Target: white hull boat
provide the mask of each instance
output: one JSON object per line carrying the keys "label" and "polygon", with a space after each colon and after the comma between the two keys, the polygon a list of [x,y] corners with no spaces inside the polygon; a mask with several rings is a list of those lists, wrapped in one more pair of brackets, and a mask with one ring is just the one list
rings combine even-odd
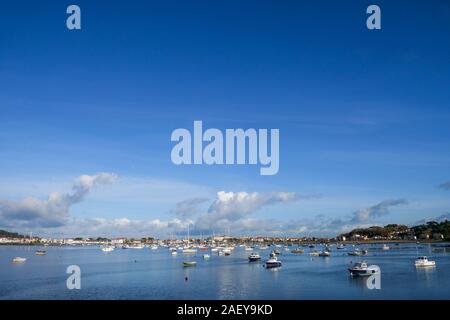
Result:
{"label": "white hull boat", "polygon": [[415,262],[415,266],[420,268],[421,267],[435,267],[436,264],[435,261],[429,261],[427,257],[423,256],[424,257],[418,257],[418,258]]}
{"label": "white hull boat", "polygon": [[189,254],[193,254],[197,253],[197,250],[192,248],[186,248],[182,250],[182,253]]}
{"label": "white hull boat", "polygon": [[369,276],[373,274],[379,273],[379,267],[375,266],[368,266],[367,263],[363,261],[364,262],[358,262],[356,263],[350,268],[347,270],[349,271],[351,276]]}
{"label": "white hull boat", "polygon": [[258,261],[262,259],[261,258],[259,254],[257,253],[251,253],[248,257],[249,261],[252,262]]}
{"label": "white hull boat", "polygon": [[282,263],[282,262],[278,260],[276,256],[272,256],[271,258],[265,261],[265,267],[268,268],[274,268],[281,267]]}

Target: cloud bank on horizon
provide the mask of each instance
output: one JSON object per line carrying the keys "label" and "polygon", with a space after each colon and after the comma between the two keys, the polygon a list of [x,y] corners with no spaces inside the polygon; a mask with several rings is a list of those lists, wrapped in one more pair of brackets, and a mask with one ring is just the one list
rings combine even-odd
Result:
{"label": "cloud bank on horizon", "polygon": [[297,202],[320,198],[316,195],[306,195],[295,192],[248,192],[218,191],[213,199],[196,197],[177,202],[169,212],[172,217],[164,219],[155,218],[151,219],[112,218],[98,217],[81,218],[70,214],[70,209],[74,204],[81,203],[94,188],[117,182],[118,176],[113,173],[99,173],[92,175],[80,175],[72,185],[72,191],[68,193],[51,192],[46,200],[30,197],[15,201],[9,200],[0,200],[0,227],[13,229],[24,232],[30,229],[48,236],[126,236],[130,237],[145,236],[165,237],[185,234],[189,224],[193,234],[205,234],[220,233],[230,230],[234,234],[287,235],[316,235],[337,234],[356,227],[364,227],[373,224],[376,219],[390,214],[392,208],[409,203],[403,198],[384,200],[366,208],[359,209],[346,217],[331,218],[323,215],[301,219],[283,220],[281,215],[265,218],[258,217],[258,212],[269,206],[288,206]]}
{"label": "cloud bank on horizon", "polygon": [[72,205],[81,202],[92,189],[96,186],[104,184],[109,184],[115,181],[117,176],[111,173],[100,173],[93,175],[81,175],[74,182],[71,193],[52,192],[46,200],[29,197],[16,201],[6,200],[0,200],[0,225],[7,227],[12,227],[17,229],[38,227],[45,228],[50,228],[64,226],[69,222],[70,217],[69,210]]}

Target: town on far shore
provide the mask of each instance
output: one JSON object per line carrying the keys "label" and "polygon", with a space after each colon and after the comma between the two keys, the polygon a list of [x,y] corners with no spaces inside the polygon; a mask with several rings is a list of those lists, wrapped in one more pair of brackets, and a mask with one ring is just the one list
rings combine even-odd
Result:
{"label": "town on far shore", "polygon": [[309,243],[346,242],[411,242],[424,241],[429,242],[450,241],[450,221],[447,220],[442,222],[431,221],[414,227],[409,227],[405,225],[391,224],[383,226],[374,226],[367,228],[358,228],[331,238],[323,237],[313,237],[309,236],[291,237],[247,236],[237,236],[225,235],[221,236],[197,237],[178,239],[159,239],[152,237],[136,238],[116,237],[112,238],[100,237],[47,238],[30,235],[26,236],[18,233],[0,230],[0,245],[109,245],[113,245],[117,246],[128,245],[166,245],[185,244],[189,242],[191,244],[200,244],[233,243],[239,244],[258,243],[263,243],[267,244],[276,243],[292,244]]}

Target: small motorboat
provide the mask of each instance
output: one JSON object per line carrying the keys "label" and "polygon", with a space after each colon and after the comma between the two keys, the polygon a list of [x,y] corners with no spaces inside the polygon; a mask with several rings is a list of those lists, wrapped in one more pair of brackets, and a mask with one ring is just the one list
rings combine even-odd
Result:
{"label": "small motorboat", "polygon": [[37,250],[35,253],[35,255],[41,256],[46,255],[46,251],[44,250]]}
{"label": "small motorboat", "polygon": [[312,248],[316,247],[312,244],[308,246],[310,247],[308,248]]}
{"label": "small motorboat", "polygon": [[208,254],[203,254],[202,256],[204,260],[206,260],[210,259],[210,255]]}
{"label": "small motorboat", "polygon": [[338,244],[336,248],[339,249],[343,249],[346,247],[342,244],[339,244],[339,246]]}
{"label": "small motorboat", "polygon": [[318,251],[314,251],[310,253],[310,256],[319,256],[320,254],[320,252]]}
{"label": "small motorboat", "polygon": [[215,247],[213,248],[211,248],[211,252],[217,252],[219,249]]}
{"label": "small motorboat", "polygon": [[382,250],[388,250],[391,248],[385,244],[384,244],[382,248]]}
{"label": "small motorboat", "polygon": [[268,268],[272,268],[281,267],[282,263],[282,262],[278,260],[275,254],[271,254],[271,257],[267,260],[265,262],[265,267]]}
{"label": "small motorboat", "polygon": [[276,249],[274,251],[273,249],[273,254],[278,255],[280,255],[280,251]]}
{"label": "small motorboat", "polygon": [[174,256],[178,254],[178,252],[177,251],[173,251],[171,252],[172,256]]}
{"label": "small motorboat", "polygon": [[328,251],[324,250],[320,252],[318,256],[323,257],[328,257],[332,254]]}
{"label": "small motorboat", "polygon": [[375,266],[369,266],[368,267],[367,262],[363,261],[362,262],[358,262],[356,263],[350,268],[347,270],[349,271],[351,276],[369,276],[376,273],[379,273],[379,267]]}
{"label": "small motorboat", "polygon": [[431,261],[425,256],[421,256],[423,257],[418,257],[416,261],[415,262],[415,266],[418,267],[434,267],[436,265],[435,261]]}
{"label": "small motorboat", "polygon": [[186,267],[193,267],[197,265],[197,262],[195,261],[185,261],[187,262],[183,262],[183,266]]}
{"label": "small motorboat", "polygon": [[252,262],[258,261],[262,259],[261,258],[259,254],[257,253],[251,253],[248,257],[249,261]]}
{"label": "small motorboat", "polygon": [[347,253],[349,256],[361,256],[363,254],[362,251],[361,251],[358,249],[355,250]]}
{"label": "small motorboat", "polygon": [[292,250],[291,249],[291,253],[298,254],[304,253],[304,250],[299,248],[297,248]]}
{"label": "small motorboat", "polygon": [[27,259],[22,257],[15,257],[13,260],[14,263],[22,263],[26,262]]}
{"label": "small motorboat", "polygon": [[110,246],[106,247],[102,247],[102,251],[105,252],[112,252],[114,249],[114,247]]}

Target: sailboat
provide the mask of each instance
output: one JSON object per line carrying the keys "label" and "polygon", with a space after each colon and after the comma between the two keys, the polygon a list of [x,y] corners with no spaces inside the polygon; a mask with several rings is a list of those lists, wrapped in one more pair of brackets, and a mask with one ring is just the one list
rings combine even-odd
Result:
{"label": "sailboat", "polygon": [[182,253],[190,254],[194,254],[197,253],[197,250],[193,248],[189,245],[190,241],[189,227],[189,223],[188,225],[188,234],[187,245],[183,248]]}

